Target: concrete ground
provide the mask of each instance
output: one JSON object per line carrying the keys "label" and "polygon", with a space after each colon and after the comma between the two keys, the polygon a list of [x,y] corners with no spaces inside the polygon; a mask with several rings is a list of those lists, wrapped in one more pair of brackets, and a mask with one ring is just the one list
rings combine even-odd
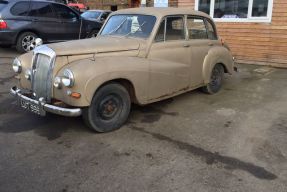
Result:
{"label": "concrete ground", "polygon": [[215,95],[206,95],[197,90],[182,95],[174,98],[142,107],[133,106],[128,123],[117,131],[106,134],[96,134],[88,130],[84,125],[81,118],[68,118],[56,116],[50,116],[43,118],[23,111],[16,106],[13,98],[8,94],[10,86],[15,85],[9,59],[0,58],[0,192],[21,191],[63,191],[113,191],[158,191],[235,192],[287,192],[287,184],[287,70],[251,65],[239,65],[240,72],[231,77],[226,75],[223,90]]}

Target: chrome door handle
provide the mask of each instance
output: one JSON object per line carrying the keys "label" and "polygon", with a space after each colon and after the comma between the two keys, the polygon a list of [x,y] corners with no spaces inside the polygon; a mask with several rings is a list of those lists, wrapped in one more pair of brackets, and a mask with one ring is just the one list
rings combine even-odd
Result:
{"label": "chrome door handle", "polygon": [[214,44],[212,43],[207,44],[210,46],[214,46]]}
{"label": "chrome door handle", "polygon": [[190,45],[188,44],[183,44],[183,47],[190,47]]}

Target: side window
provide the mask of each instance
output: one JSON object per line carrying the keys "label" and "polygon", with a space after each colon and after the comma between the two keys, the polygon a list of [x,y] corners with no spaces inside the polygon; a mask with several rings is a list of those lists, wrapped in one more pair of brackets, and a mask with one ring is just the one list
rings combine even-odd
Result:
{"label": "side window", "polygon": [[77,18],[76,12],[75,14],[72,10],[65,6],[60,4],[53,4],[53,8],[58,18],[60,18],[66,20],[76,20]]}
{"label": "side window", "polygon": [[215,31],[214,25],[211,24],[210,21],[206,20],[207,26],[208,35],[209,39],[213,40],[217,40],[218,39]]}
{"label": "side window", "polygon": [[199,19],[192,17],[188,17],[187,20],[187,27],[189,35],[189,39],[208,39],[208,36],[204,20],[203,19]]}
{"label": "side window", "polygon": [[29,7],[29,3],[31,2],[19,2],[17,3],[12,7],[10,11],[12,15],[19,16],[26,16],[28,13]]}
{"label": "side window", "polygon": [[185,39],[184,26],[184,24],[183,17],[167,17],[166,22],[166,32],[165,39],[166,41],[173,40],[180,40]]}
{"label": "side window", "polygon": [[55,18],[55,16],[51,8],[50,3],[40,2],[32,2],[31,8],[29,14],[29,16],[38,17],[44,17],[51,18]]}
{"label": "side window", "polygon": [[103,13],[101,17],[101,19],[105,20],[108,16],[108,13]]}

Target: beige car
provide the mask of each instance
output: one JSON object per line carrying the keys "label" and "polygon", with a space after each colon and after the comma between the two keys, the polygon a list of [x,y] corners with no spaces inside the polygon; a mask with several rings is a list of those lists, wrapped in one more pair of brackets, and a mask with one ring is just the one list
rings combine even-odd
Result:
{"label": "beige car", "polygon": [[201,87],[206,92],[212,94],[218,92],[221,88],[224,73],[232,74],[235,65],[229,48],[218,38],[215,26],[211,18],[204,13],[180,8],[137,8],[117,11],[110,15],[96,38],[39,46],[34,50],[15,59],[13,63],[13,68],[19,79],[19,85],[12,88],[11,93],[16,96],[20,106],[32,112],[43,116],[48,112],[65,116],[78,116],[82,115],[85,122],[89,127],[98,132],[106,132],[114,130],[122,126],[127,120],[132,103],[143,105],[165,99]]}

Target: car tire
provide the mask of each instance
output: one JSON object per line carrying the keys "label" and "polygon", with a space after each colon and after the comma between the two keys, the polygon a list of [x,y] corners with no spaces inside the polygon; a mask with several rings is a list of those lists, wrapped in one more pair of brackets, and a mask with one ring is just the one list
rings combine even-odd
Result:
{"label": "car tire", "polygon": [[93,130],[97,132],[101,132],[101,133],[113,131],[121,127],[126,121],[128,117],[130,112],[131,104],[130,96],[128,92],[122,85],[116,83],[112,83],[103,86],[96,92],[92,100],[91,105],[83,110],[83,118],[86,125]]}
{"label": "car tire", "polygon": [[92,30],[87,37],[88,38],[93,38],[97,36],[98,32],[98,30]]}
{"label": "car tire", "polygon": [[35,41],[38,36],[34,33],[30,32],[25,32],[21,34],[20,34],[18,38],[17,39],[16,48],[18,52],[23,53],[28,52],[32,50],[36,47],[36,45]]}
{"label": "car tire", "polygon": [[210,80],[210,81],[206,86],[202,87],[202,91],[209,94],[214,94],[218,92],[221,89],[224,75],[224,69],[222,65],[220,64],[216,64],[213,69],[211,73]]}

